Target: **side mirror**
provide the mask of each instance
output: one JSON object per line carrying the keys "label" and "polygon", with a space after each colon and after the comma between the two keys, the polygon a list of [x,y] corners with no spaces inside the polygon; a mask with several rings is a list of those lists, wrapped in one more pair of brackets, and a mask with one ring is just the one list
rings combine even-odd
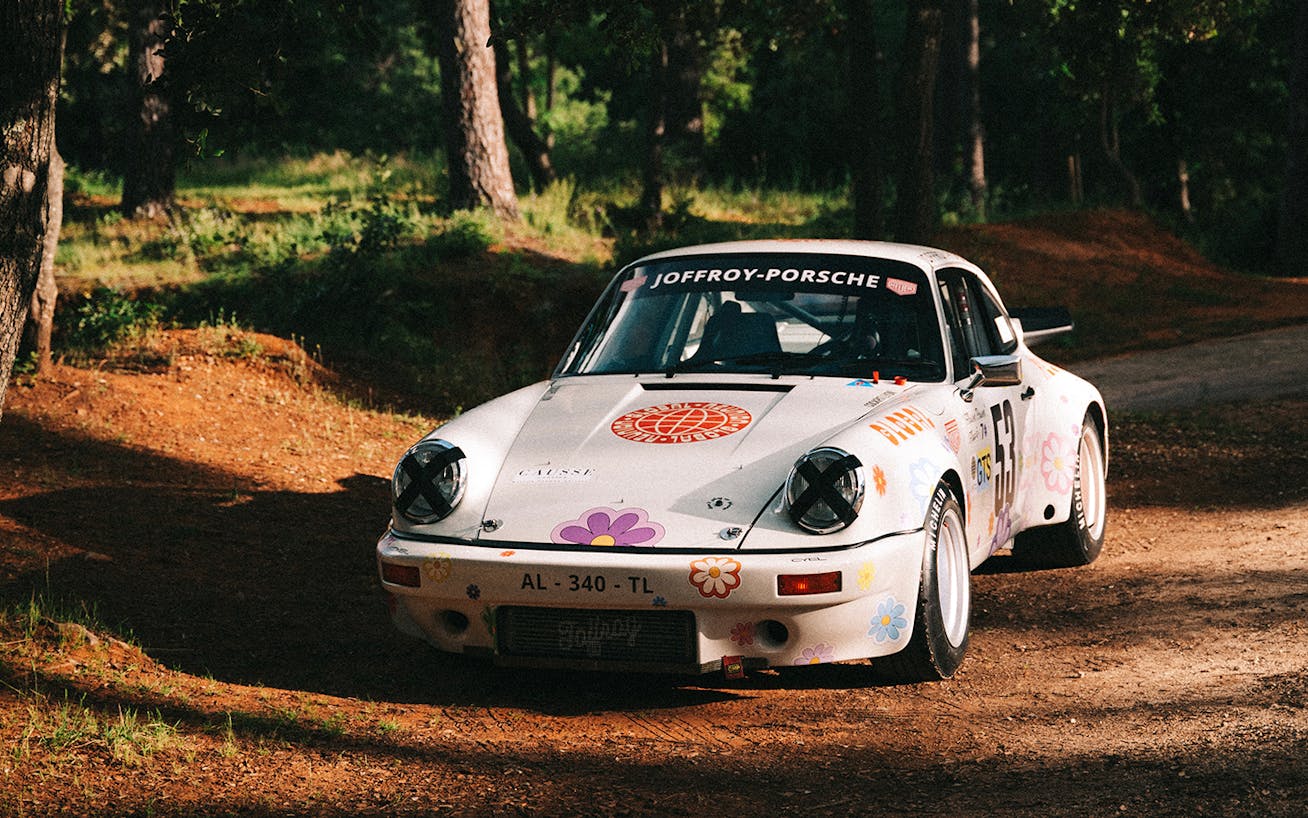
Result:
{"label": "side mirror", "polygon": [[974,389],[986,387],[1016,386],[1022,384],[1021,358],[1016,355],[999,355],[997,356],[981,356],[970,359],[975,371],[970,379],[960,387],[960,393],[965,401],[971,401]]}

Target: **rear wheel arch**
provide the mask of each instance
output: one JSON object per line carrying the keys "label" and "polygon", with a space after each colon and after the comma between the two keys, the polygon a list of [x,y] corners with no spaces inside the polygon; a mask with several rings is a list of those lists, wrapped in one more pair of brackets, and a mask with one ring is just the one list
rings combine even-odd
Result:
{"label": "rear wheel arch", "polygon": [[1106,471],[1109,461],[1109,447],[1107,423],[1104,407],[1099,402],[1092,402],[1087,408],[1085,415],[1094,423],[1099,437],[1105,470]]}
{"label": "rear wheel arch", "polygon": [[1066,521],[1025,530],[1016,535],[1013,546],[1014,561],[1019,566],[1033,569],[1074,567],[1088,564],[1096,559],[1101,550],[1105,539],[1107,498],[1106,491],[1107,446],[1101,407],[1093,403],[1086,411],[1078,438],[1078,452],[1075,477],[1071,494],[1069,514]]}

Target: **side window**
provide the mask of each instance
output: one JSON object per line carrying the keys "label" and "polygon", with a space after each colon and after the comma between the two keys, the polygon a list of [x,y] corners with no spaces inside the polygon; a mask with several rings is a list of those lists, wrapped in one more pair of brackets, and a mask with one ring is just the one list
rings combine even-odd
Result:
{"label": "side window", "polygon": [[969,361],[973,357],[991,355],[994,347],[991,334],[987,330],[988,320],[983,313],[983,309],[963,273],[957,270],[944,270],[939,275],[942,302],[950,332],[955,380],[960,380],[970,376],[972,368]]}
{"label": "side window", "polygon": [[952,294],[953,290],[942,275],[939,285],[941,303],[948,332],[949,346],[953,372],[953,376],[956,381],[966,377],[970,374],[970,368],[961,326],[961,321]]}
{"label": "side window", "polygon": [[1017,337],[1006,314],[994,297],[981,283],[979,279],[970,274],[966,276],[970,283],[969,289],[975,293],[975,303],[980,304],[980,310],[985,319],[984,324],[986,333],[989,337],[992,354],[1010,354],[1017,348]]}

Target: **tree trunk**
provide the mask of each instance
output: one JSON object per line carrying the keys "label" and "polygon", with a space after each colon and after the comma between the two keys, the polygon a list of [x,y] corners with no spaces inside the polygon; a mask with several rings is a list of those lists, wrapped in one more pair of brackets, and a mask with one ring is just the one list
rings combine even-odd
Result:
{"label": "tree trunk", "polygon": [[676,148],[675,155],[695,177],[703,167],[705,149],[702,83],[706,56],[704,48],[687,21],[685,10],[673,16],[667,38],[666,117],[665,125],[668,142]]}
{"label": "tree trunk", "polygon": [[27,324],[27,334],[36,353],[37,372],[47,372],[52,364],[52,332],[58,291],[55,276],[55,259],[63,218],[63,195],[64,163],[56,148],[52,146],[49,167],[49,176],[44,213],[46,223],[41,264],[36,284],[31,299]]}
{"label": "tree trunk", "polygon": [[1192,209],[1189,191],[1189,176],[1187,163],[1184,158],[1177,158],[1177,174],[1179,189],[1179,205],[1184,218],[1191,224],[1195,221]]}
{"label": "tree trunk", "polygon": [[985,167],[985,133],[982,119],[981,98],[980,53],[979,0],[968,0],[968,30],[967,67],[969,98],[969,183],[972,205],[978,221],[986,222],[987,181]]}
{"label": "tree trunk", "polygon": [[[513,93],[510,55],[502,40],[497,40],[495,44],[497,83],[500,108],[508,134],[524,157],[535,189],[541,191],[554,181],[556,177],[550,157],[549,144],[536,133],[534,119],[531,113],[520,108]],[[525,73],[524,84],[528,87],[524,96],[529,108],[534,108],[534,98],[530,91]],[[520,59],[520,66],[528,62],[524,59]]]}
{"label": "tree trunk", "polygon": [[45,209],[54,141],[54,113],[58,95],[62,49],[63,3],[58,0],[8,0],[0,6],[0,412],[43,255],[46,226]]}
{"label": "tree trunk", "polygon": [[[515,43],[515,53],[523,88],[522,99],[522,109],[530,121],[534,124],[538,116],[536,100],[531,81],[531,65],[530,54],[526,37],[519,36]],[[500,56],[497,50],[497,69],[499,65]]]}
{"label": "tree trunk", "polygon": [[936,227],[937,213],[934,186],[933,157],[933,101],[940,45],[942,21],[939,0],[915,0],[910,7],[905,37],[904,61],[902,69],[899,129],[904,139],[896,207],[896,240],[920,244],[929,241]]}
{"label": "tree trunk", "polygon": [[941,35],[934,105],[934,172],[938,178],[953,179],[954,175],[966,171],[967,163],[969,116],[968,55],[969,34],[968,21],[969,0],[941,0]]}
{"label": "tree trunk", "polygon": [[1283,191],[1279,216],[1277,251],[1280,273],[1289,276],[1303,276],[1308,274],[1308,2],[1300,1],[1295,27],[1289,86],[1289,116],[1285,186]]}
{"label": "tree trunk", "polygon": [[647,230],[653,231],[661,227],[663,219],[662,200],[664,181],[664,153],[666,130],[668,71],[668,51],[665,39],[661,37],[654,47],[651,64],[651,84],[646,135],[646,150],[641,201],[641,210],[645,220]]}
{"label": "tree trunk", "polygon": [[845,0],[844,9],[849,29],[849,73],[848,78],[849,120],[853,125],[849,158],[852,174],[852,192],[854,215],[854,239],[881,239],[884,228],[881,155],[884,149],[878,71],[878,58],[875,31],[874,0]]}
{"label": "tree trunk", "polygon": [[170,33],[172,5],[171,0],[139,0],[132,9],[129,37],[129,65],[135,81],[127,140],[126,160],[121,211],[129,218],[155,218],[166,214],[173,206],[175,187],[175,134],[163,50]]}
{"label": "tree trunk", "polygon": [[438,57],[441,64],[443,108],[446,114],[445,128],[452,202],[456,208],[489,207],[502,220],[518,220],[519,214],[516,193],[514,189],[496,83],[495,55],[490,45],[489,0],[441,0],[437,12],[441,31]]}
{"label": "tree trunk", "polygon": [[1117,173],[1126,189],[1131,207],[1139,209],[1143,207],[1143,195],[1138,179],[1121,158],[1120,143],[1115,99],[1110,89],[1100,95],[1100,132],[1101,146],[1110,165]]}
{"label": "tree trunk", "polygon": [[1068,154],[1067,160],[1068,196],[1071,203],[1076,207],[1080,207],[1084,198],[1083,181],[1081,167],[1081,157],[1079,152]]}

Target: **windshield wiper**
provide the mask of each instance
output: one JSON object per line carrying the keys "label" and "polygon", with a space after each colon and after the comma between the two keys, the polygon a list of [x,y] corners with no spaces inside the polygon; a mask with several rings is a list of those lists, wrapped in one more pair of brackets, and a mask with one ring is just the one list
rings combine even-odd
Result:
{"label": "windshield wiper", "polygon": [[826,361],[826,357],[819,354],[781,351],[768,351],[740,355],[711,358],[704,358],[697,360],[693,357],[673,365],[665,370],[665,374],[670,377],[679,372],[694,371],[710,366],[721,365],[736,365],[751,366],[773,364],[769,371],[774,378],[784,374],[787,368],[779,365],[799,361]]}

